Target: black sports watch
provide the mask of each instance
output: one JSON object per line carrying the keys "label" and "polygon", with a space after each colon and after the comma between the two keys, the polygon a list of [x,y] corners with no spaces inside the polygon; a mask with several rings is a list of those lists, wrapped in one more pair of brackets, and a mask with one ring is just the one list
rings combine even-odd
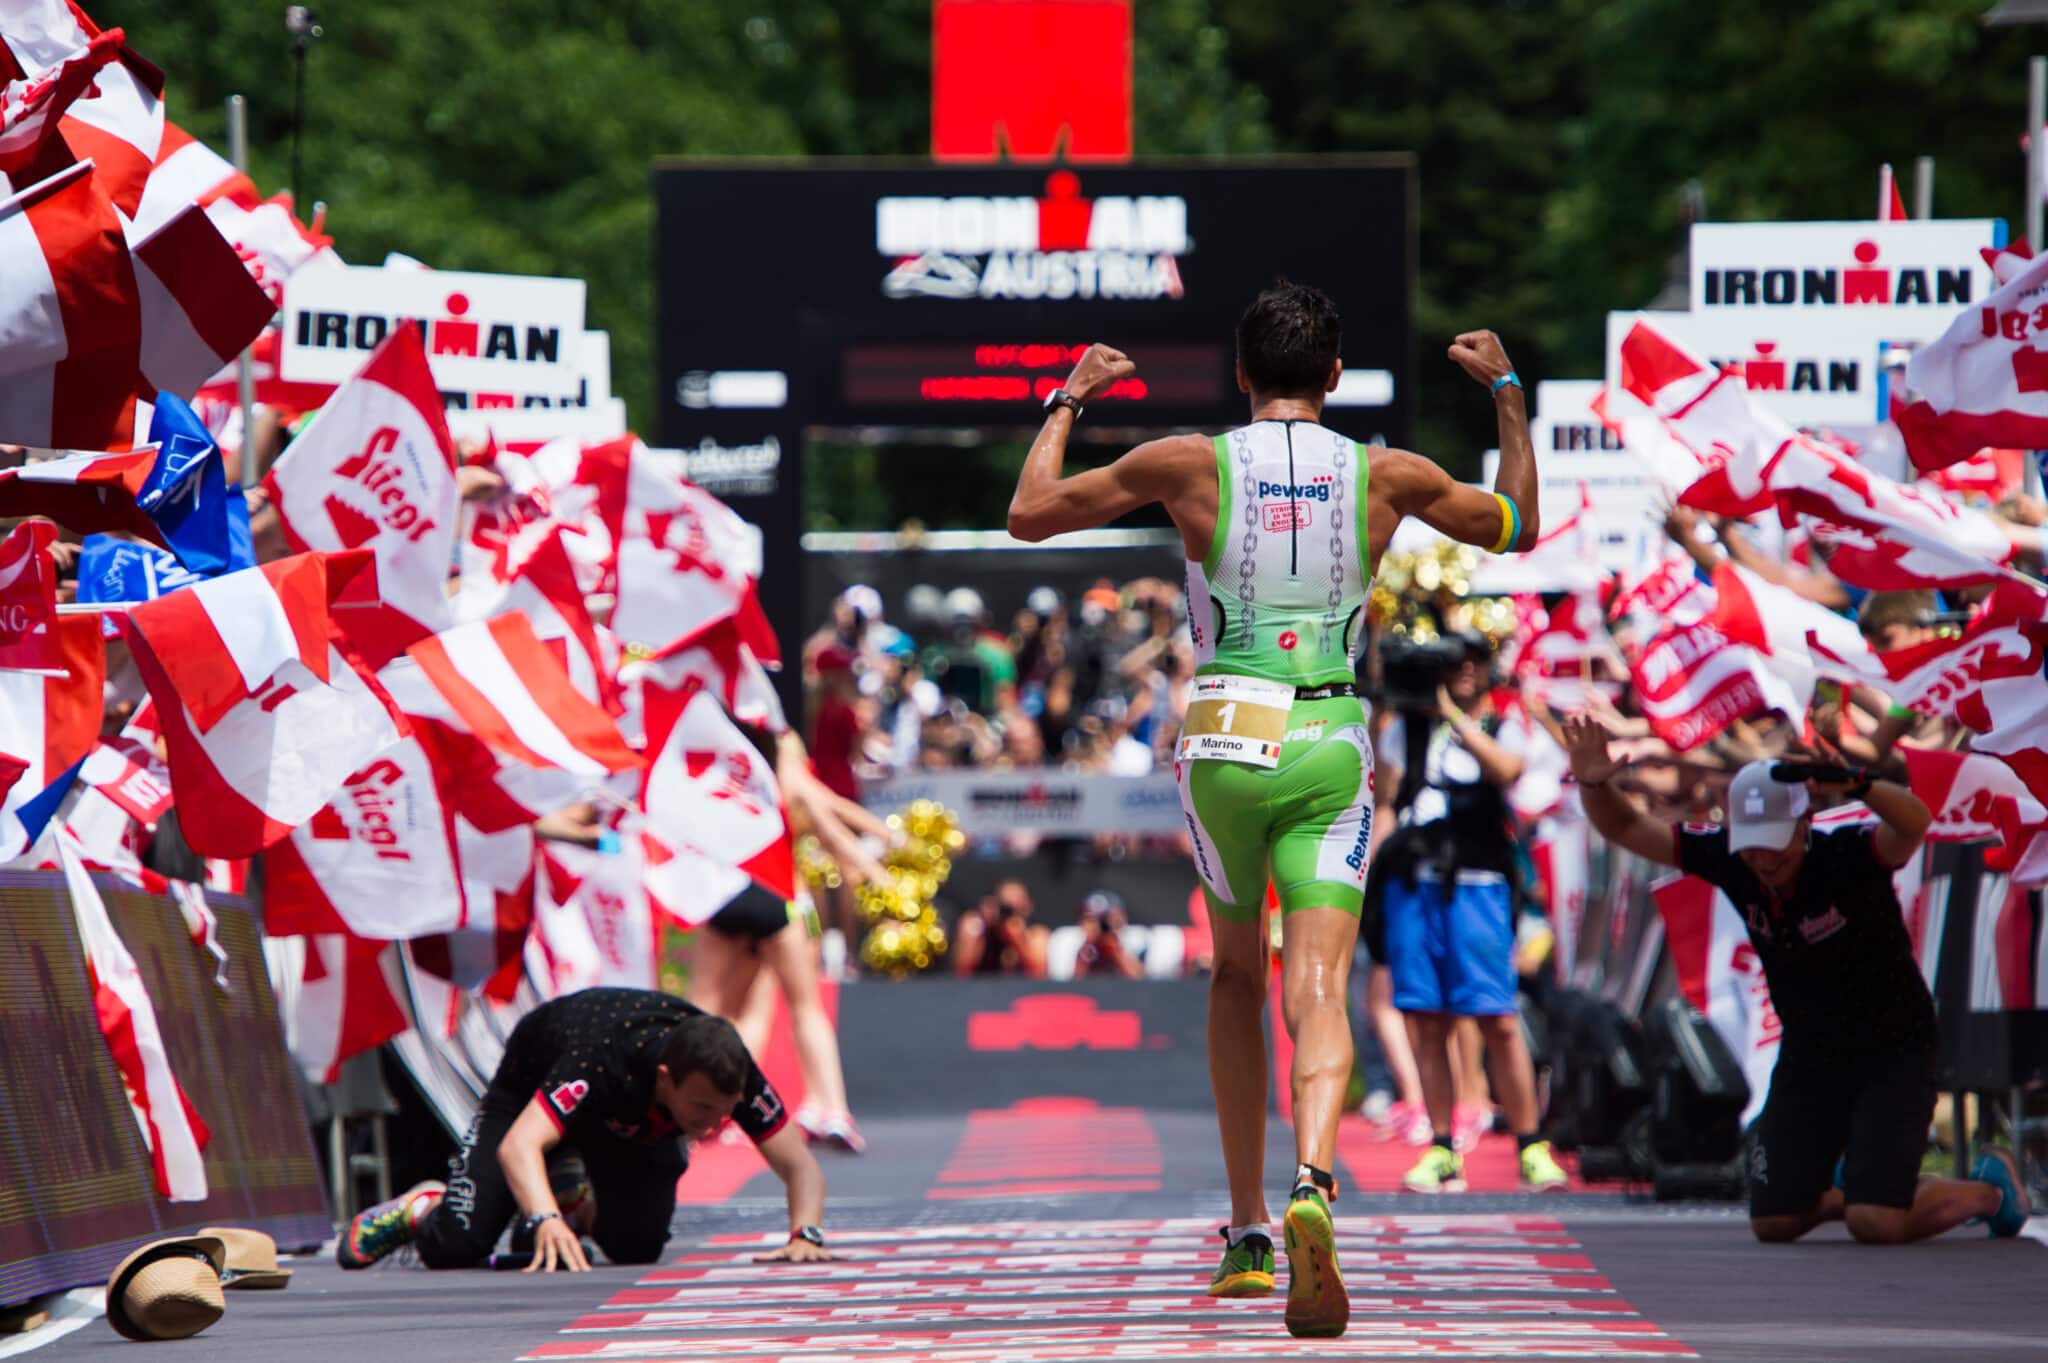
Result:
{"label": "black sports watch", "polygon": [[801,1239],[816,1247],[823,1248],[825,1243],[825,1238],[820,1228],[814,1225],[805,1225],[795,1228],[791,1235],[791,1240]]}
{"label": "black sports watch", "polygon": [[1066,407],[1072,412],[1075,419],[1079,419],[1084,409],[1083,403],[1062,386],[1052,391],[1046,398],[1043,405],[1048,415],[1056,407]]}

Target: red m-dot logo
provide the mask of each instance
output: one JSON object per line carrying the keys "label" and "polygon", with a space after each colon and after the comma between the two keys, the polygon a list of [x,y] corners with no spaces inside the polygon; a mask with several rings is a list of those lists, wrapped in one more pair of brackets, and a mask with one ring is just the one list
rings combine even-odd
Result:
{"label": "red m-dot logo", "polygon": [[970,1015],[967,1028],[968,1047],[974,1051],[1067,1050],[1135,1050],[1141,1043],[1141,1020],[1136,1011],[1100,1011],[1093,999],[1077,994],[1047,994],[1018,999],[1004,1012],[978,1012]]}

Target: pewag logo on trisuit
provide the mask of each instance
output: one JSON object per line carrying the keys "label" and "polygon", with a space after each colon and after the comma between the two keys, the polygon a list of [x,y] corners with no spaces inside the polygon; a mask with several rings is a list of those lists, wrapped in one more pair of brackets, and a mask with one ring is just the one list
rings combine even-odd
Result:
{"label": "pewag logo on trisuit", "polygon": [[1063,169],[1047,177],[1044,196],[883,196],[876,200],[876,249],[894,262],[881,287],[888,298],[1061,300],[1090,299],[1150,301],[1184,296],[1177,258],[1191,251],[1185,198],[1175,195],[1086,197],[1077,174]]}

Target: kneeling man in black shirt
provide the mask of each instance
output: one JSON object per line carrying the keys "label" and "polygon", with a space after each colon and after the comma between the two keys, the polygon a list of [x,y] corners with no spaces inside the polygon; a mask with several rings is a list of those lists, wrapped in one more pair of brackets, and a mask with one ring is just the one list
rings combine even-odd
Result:
{"label": "kneeling man in black shirt", "polygon": [[[343,1268],[363,1268],[408,1243],[429,1268],[470,1267],[486,1262],[505,1227],[519,1215],[513,1248],[530,1241],[533,1269],[589,1269],[579,1235],[588,1230],[607,1259],[619,1265],[656,1261],[669,1235],[679,1180],[689,1164],[685,1142],[710,1139],[730,1120],[752,1140],[787,1190],[791,1233],[787,1245],[761,1259],[798,1262],[828,1259],[821,1230],[825,1179],[800,1132],[730,1024],[664,992],[598,987],[544,1003],[518,1022],[445,1184],[427,1182],[355,1216],[336,1246]],[[564,1208],[549,1177],[549,1152],[572,1147],[581,1157],[587,1182]]]}
{"label": "kneeling man in black shirt", "polygon": [[[1598,724],[1579,715],[1565,724],[1570,761],[1588,818],[1603,838],[1648,860],[1681,869],[1721,888],[1744,919],[1784,1031],[1765,1106],[1752,1128],[1749,1173],[1751,1223],[1759,1241],[1793,1241],[1821,1222],[1840,1219],[1859,1242],[1897,1244],[1937,1235],[1972,1219],[1983,1219],[1995,1235],[2016,1236],[2029,1214],[2028,1198],[2007,1151],[1986,1151],[1968,1181],[1920,1177],[1919,1168],[1936,1099],[1934,1006],[1913,954],[1891,875],[1918,851],[1932,814],[1910,790],[1853,768],[1796,762],[1752,762],[1737,772],[1729,788],[1727,827],[1669,824],[1645,815],[1609,783],[1617,769]],[[1821,831],[1812,828],[1811,794],[1822,790],[1862,799],[1880,822]]]}

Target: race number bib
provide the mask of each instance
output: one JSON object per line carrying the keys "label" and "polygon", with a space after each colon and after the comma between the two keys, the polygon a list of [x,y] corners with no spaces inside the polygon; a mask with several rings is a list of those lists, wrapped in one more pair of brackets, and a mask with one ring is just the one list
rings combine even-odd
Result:
{"label": "race number bib", "polygon": [[1243,676],[1212,675],[1196,677],[1176,755],[1179,760],[1226,760],[1269,769],[1277,766],[1295,693],[1293,684]]}

